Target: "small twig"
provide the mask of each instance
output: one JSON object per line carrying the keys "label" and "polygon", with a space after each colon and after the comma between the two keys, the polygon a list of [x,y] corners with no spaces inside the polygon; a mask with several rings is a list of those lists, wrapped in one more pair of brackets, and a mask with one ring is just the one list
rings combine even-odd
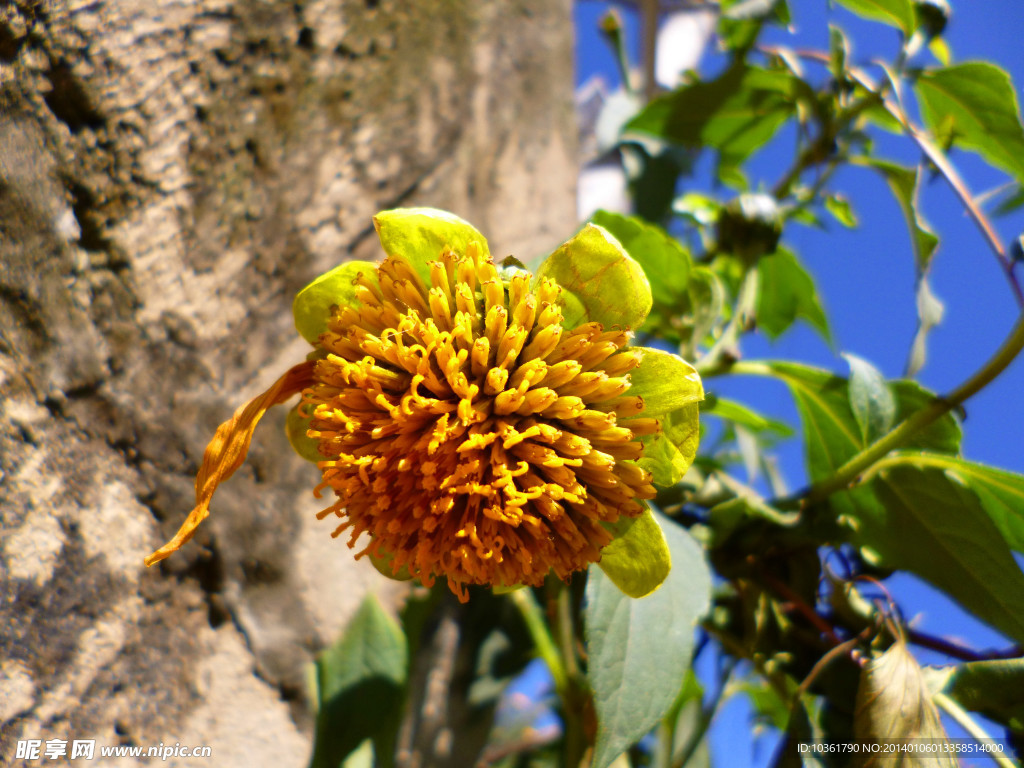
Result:
{"label": "small twig", "polygon": [[1006,650],[989,650],[979,651],[951,640],[930,635],[909,627],[905,630],[907,639],[914,644],[966,662],[982,661],[1018,658],[1021,654],[1021,648],[1013,648]]}
{"label": "small twig", "polygon": [[[836,659],[853,651],[860,642],[865,639],[870,629],[870,626],[860,634],[845,641],[834,647],[824,654],[814,665],[797,689],[790,704],[791,710],[795,708],[803,696],[821,673]],[[862,663],[853,657],[851,653],[851,659],[858,663]]]}

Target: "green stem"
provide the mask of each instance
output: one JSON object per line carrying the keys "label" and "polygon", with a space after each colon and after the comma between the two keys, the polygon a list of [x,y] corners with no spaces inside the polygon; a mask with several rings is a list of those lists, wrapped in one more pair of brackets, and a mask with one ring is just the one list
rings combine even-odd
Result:
{"label": "green stem", "polygon": [[[933,695],[933,701],[948,714],[976,740],[980,742],[993,741],[988,733],[958,704],[942,692]],[[1017,768],[1013,760],[994,752],[988,754],[996,763],[1004,768]]]}
{"label": "green stem", "polygon": [[544,661],[548,667],[554,681],[556,691],[564,704],[569,693],[569,679],[560,654],[545,622],[544,615],[530,588],[523,588],[509,593],[509,597],[522,616],[538,654]]}

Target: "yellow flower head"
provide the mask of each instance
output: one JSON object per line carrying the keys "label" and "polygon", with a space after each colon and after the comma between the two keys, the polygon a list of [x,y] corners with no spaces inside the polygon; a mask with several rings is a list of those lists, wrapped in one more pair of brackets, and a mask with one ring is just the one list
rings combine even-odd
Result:
{"label": "yellow flower head", "polygon": [[[483,237],[463,221],[442,212],[409,209],[383,213],[375,220],[388,256],[382,263],[349,262],[314,282],[296,297],[297,326],[316,348],[309,361],[299,365],[217,431],[197,480],[197,507],[176,538],[146,561],[157,562],[185,542],[205,515],[215,487],[241,464],[256,422],[269,406],[301,391],[301,401],[291,420],[293,442],[302,455],[316,461],[323,478],[315,493],[332,488],[337,500],[318,515],[341,518],[332,535],[347,532],[351,548],[358,542],[382,569],[430,584],[440,575],[463,601],[469,584],[496,586],[539,585],[551,570],[561,579],[598,561],[626,520],[644,515],[654,479],[675,481],[692,458],[700,385],[691,368],[674,356],[628,346],[630,321],[642,321],[650,307],[650,290],[642,273],[607,233],[592,226],[549,258],[536,278],[521,268],[499,269],[488,255]],[[669,369],[682,377],[676,386],[684,395],[665,398],[663,385],[655,394],[655,414],[630,378],[662,380]],[[615,279],[603,292],[595,290],[603,272]],[[685,439],[679,439],[679,416],[685,416]],[[593,317],[625,321],[605,325]]]}

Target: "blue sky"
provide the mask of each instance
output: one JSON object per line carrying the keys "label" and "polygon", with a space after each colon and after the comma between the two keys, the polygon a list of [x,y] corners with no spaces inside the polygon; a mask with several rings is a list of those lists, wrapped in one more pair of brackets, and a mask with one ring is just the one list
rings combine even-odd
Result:
{"label": "blue sky", "polygon": [[[774,344],[756,334],[743,344],[747,358],[777,357],[810,363],[847,374],[840,352],[852,352],[874,363],[889,379],[901,376],[917,322],[914,294],[915,274],[908,233],[898,208],[885,183],[868,170],[852,169],[838,173],[830,188],[848,195],[862,225],[854,231],[834,225],[826,232],[799,226],[788,227],[785,241],[815,277],[836,341],[832,349],[806,326],[796,328]],[[996,259],[944,181],[939,178],[922,189],[923,215],[942,240],[931,270],[931,289],[945,303],[945,319],[929,338],[928,361],[917,379],[937,393],[952,389],[974,372],[999,346],[1020,313]],[[1024,473],[1024,362],[1017,360],[1002,376],[967,404],[963,446],[965,458]],[[1010,72],[1020,101],[1024,79],[1024,64],[1019,41],[1024,28],[1024,4],[1018,0],[990,0],[984,4],[957,2],[946,36],[956,62],[987,58]],[[798,47],[828,49],[828,23],[839,23],[852,41],[854,62],[867,65],[875,56],[891,60],[899,45],[898,32],[883,25],[860,20],[839,7],[830,9],[825,0],[790,0],[795,35],[773,29],[763,40]],[[919,626],[933,633],[958,636],[979,647],[1008,645],[1004,640],[910,577],[897,577],[891,584],[908,617],[919,614]],[[588,0],[575,3],[578,84],[599,72],[613,86],[619,82],[613,57],[596,31],[597,21],[613,3]],[[736,746],[735,733],[751,731],[746,708],[739,704],[729,707],[713,736],[716,766],[766,764],[772,750]],[[797,423],[795,408],[786,389],[761,380],[710,385],[771,415]],[[754,159],[752,181],[762,178],[769,187],[792,158],[793,136],[784,132]],[[970,153],[955,152],[952,158],[975,195],[1008,181]],[[792,488],[801,486],[805,478],[798,439],[781,451],[783,471]],[[908,141],[883,138],[876,143],[875,153],[913,166],[919,158]],[[1006,245],[1024,231],[1024,213],[994,220],[998,232]],[[626,11],[627,33],[637,34],[637,19]],[[687,188],[708,189],[708,180],[699,176]],[[941,656],[924,656],[929,663],[943,663]],[[926,54],[919,63],[935,63]],[[1024,264],[1017,274],[1024,282]]]}

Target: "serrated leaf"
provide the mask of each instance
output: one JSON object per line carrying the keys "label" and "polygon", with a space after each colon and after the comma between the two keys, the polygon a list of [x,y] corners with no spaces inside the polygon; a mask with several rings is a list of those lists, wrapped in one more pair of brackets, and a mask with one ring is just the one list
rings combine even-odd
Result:
{"label": "serrated leaf", "polygon": [[633,598],[639,598],[649,594],[662,585],[672,568],[672,557],[661,527],[649,509],[637,518],[622,518],[616,523],[606,525],[615,535],[615,539],[602,550],[599,567],[621,592]]}
{"label": "serrated leaf", "polygon": [[874,168],[883,175],[890,187],[902,211],[911,235],[911,243],[919,270],[925,270],[938,246],[939,241],[921,215],[918,206],[918,192],[919,178],[917,172],[912,169],[884,160],[856,158],[852,162]]}
{"label": "serrated leaf", "polygon": [[947,594],[970,613],[1019,642],[1024,640],[1024,577],[1000,531],[983,507],[977,495],[953,473],[929,468],[922,469],[900,464],[887,467],[867,485],[841,495],[837,501],[847,506],[844,512],[857,520],[851,539],[873,564],[886,568],[906,570],[919,576]]}
{"label": "serrated leaf", "polygon": [[898,28],[908,37],[913,32],[915,25],[915,19],[913,7],[910,0],[837,0],[838,3],[861,17],[879,21]]}
{"label": "serrated leaf", "polygon": [[961,706],[979,713],[990,719],[1003,724],[1018,733],[1024,731],[1024,658],[971,662],[956,666],[947,685],[948,692]]}
{"label": "serrated leaf", "polygon": [[791,252],[780,247],[773,255],[760,259],[757,266],[759,277],[758,295],[756,315],[758,327],[764,330],[771,338],[776,338],[789,328],[797,318],[803,318],[822,335],[827,342],[831,339],[828,321],[816,290],[813,280]]}
{"label": "serrated leaf", "polygon": [[867,445],[878,439],[892,428],[896,413],[896,404],[895,399],[885,379],[879,371],[867,361],[852,354],[843,354],[850,366],[849,395],[851,408],[861,431],[862,438]]}
{"label": "serrated leaf", "polygon": [[799,80],[787,71],[770,70],[738,64],[713,81],[694,83],[654,100],[627,124],[626,131],[653,135],[693,148],[712,148],[718,151],[721,166],[735,167],[769,140],[794,111]]}
{"label": "serrated leaf", "polygon": [[403,692],[406,683],[408,659],[406,639],[397,622],[384,611],[374,596],[370,594],[363,602],[339,641],[321,654],[316,663],[317,697],[318,707],[314,748],[310,768],[335,768],[367,738],[378,739],[389,729],[395,728],[401,717]]}
{"label": "serrated leaf", "polygon": [[[570,328],[584,322],[595,321],[605,325],[633,329],[641,327],[652,306],[651,288],[642,268],[630,257],[616,238],[604,228],[588,223],[572,238],[561,246],[542,263],[537,273],[537,278],[552,278],[578,301],[576,306],[564,305],[565,325]],[[583,314],[578,317],[570,316],[574,310]]]}
{"label": "serrated leaf", "polygon": [[[920,667],[902,640],[898,640],[885,653],[869,662],[862,671],[854,715],[853,734],[855,739],[863,741],[890,742],[908,739],[944,740],[948,738],[942,726],[938,711],[933,702]],[[923,755],[912,752],[902,752],[893,756],[892,764],[901,768],[914,768],[928,766],[939,768],[954,768],[958,765],[954,754],[942,752]],[[877,762],[877,755],[862,755],[852,764],[868,766]]]}
{"label": "serrated leaf", "polygon": [[687,532],[671,521],[663,519],[664,534],[672,554],[673,568],[661,588],[643,599],[628,598],[597,568],[590,568],[586,590],[585,630],[589,659],[587,675],[593,691],[598,723],[598,734],[591,768],[607,768],[618,755],[650,731],[669,711],[679,691],[680,683],[690,665],[694,644],[694,626],[710,605],[711,578],[702,551]]}
{"label": "serrated leaf", "polygon": [[333,308],[356,304],[356,280],[362,273],[376,283],[376,264],[364,261],[350,261],[342,264],[317,278],[299,292],[294,299],[292,308],[296,329],[310,344],[315,344],[322,333],[326,332]]}
{"label": "serrated leaf", "polygon": [[926,121],[934,133],[946,129],[939,125],[948,120],[957,144],[979,152],[989,162],[1013,175],[1019,180],[1024,180],[1024,134],[1014,86],[1009,75],[1004,70],[988,62],[970,62],[926,71],[918,77],[915,88]]}

